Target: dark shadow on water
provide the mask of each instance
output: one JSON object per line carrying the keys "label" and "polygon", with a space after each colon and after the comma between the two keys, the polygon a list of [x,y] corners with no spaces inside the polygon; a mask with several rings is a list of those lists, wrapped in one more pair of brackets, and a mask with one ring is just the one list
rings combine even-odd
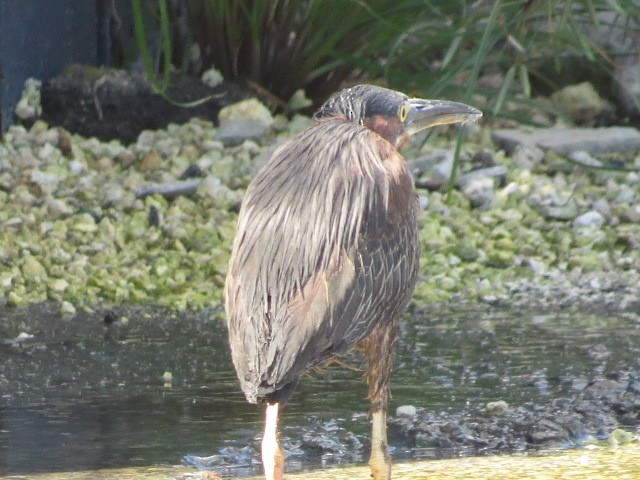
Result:
{"label": "dark shadow on water", "polygon": [[[262,408],[247,404],[237,385],[230,361],[223,322],[208,313],[177,313],[150,307],[120,309],[106,324],[104,311],[61,320],[51,305],[37,305],[19,309],[0,309],[0,474],[11,474],[157,464],[178,464],[186,454],[207,456],[257,447],[261,430]],[[640,325],[635,315],[582,313],[539,315],[507,311],[479,309],[405,317],[393,381],[392,415],[398,405],[413,405],[436,411],[453,411],[501,399],[515,405],[528,401],[539,402],[585,387],[592,377],[612,375],[631,363],[640,369]],[[284,414],[282,437],[295,450],[309,424],[330,431],[336,420],[365,444],[368,432],[366,391],[360,371],[334,366],[323,373],[314,373],[304,378]],[[290,458],[289,467],[294,469],[363,461],[367,446],[350,456],[308,455]],[[253,456],[247,465],[226,473],[245,474],[260,472]],[[403,455],[402,438],[391,438],[397,444],[396,457]],[[359,355],[347,360],[359,368]]]}

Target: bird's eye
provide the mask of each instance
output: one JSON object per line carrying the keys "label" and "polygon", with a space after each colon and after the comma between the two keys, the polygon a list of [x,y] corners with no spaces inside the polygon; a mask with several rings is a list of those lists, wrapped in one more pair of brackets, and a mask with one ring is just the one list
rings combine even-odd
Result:
{"label": "bird's eye", "polygon": [[406,104],[402,104],[400,107],[398,114],[400,121],[403,122],[406,120],[408,112],[408,107]]}

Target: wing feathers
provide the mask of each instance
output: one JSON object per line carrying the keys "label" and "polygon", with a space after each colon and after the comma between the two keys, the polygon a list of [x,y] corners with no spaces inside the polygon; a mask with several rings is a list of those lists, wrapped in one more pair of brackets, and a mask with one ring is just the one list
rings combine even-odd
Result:
{"label": "wing feathers", "polygon": [[[403,282],[414,282],[415,272],[407,269],[415,263],[403,260],[407,255],[415,257],[416,242],[410,234],[399,233],[403,228],[415,233],[415,197],[406,212],[393,212],[394,218],[406,217],[402,224],[390,225],[387,208],[393,185],[374,147],[381,139],[368,129],[345,122],[331,120],[321,122],[278,148],[247,190],[241,211],[226,284],[226,304],[233,359],[247,397],[252,401],[265,392],[275,391],[294,381],[307,368],[329,356],[345,350],[370,332],[375,318],[385,310],[384,302],[392,300]],[[386,236],[393,237],[390,251],[380,247]],[[411,241],[399,253],[396,243],[407,238]],[[403,264],[399,270],[394,268],[396,261]]]}

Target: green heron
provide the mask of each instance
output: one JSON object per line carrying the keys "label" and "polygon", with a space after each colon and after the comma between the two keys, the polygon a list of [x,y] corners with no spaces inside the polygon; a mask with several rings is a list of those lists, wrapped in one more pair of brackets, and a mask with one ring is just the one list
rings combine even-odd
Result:
{"label": "green heron", "polygon": [[393,351],[400,314],[409,301],[416,283],[420,246],[416,221],[418,203],[413,179],[398,150],[412,134],[433,126],[462,122],[480,117],[481,112],[465,104],[438,100],[414,99],[396,91],[369,85],[358,85],[332,95],[315,114],[315,124],[279,147],[249,185],[242,203],[226,281],[226,308],[232,358],[243,390],[249,403],[266,402],[266,416],[262,446],[262,461],[267,480],[282,479],[285,459],[277,439],[278,414],[306,370],[348,351],[363,340],[372,426],[370,465],[374,479],[389,479],[391,469],[386,436],[386,411]]}

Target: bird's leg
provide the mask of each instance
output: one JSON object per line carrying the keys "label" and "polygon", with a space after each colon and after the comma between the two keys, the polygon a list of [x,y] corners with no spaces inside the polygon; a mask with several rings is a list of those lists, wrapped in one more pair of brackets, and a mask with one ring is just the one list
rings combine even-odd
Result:
{"label": "bird's leg", "polygon": [[278,429],[279,403],[267,403],[265,425],[261,449],[263,466],[266,480],[282,480],[284,472],[284,454],[277,440]]}
{"label": "bird's leg", "polygon": [[391,476],[391,462],[387,447],[386,418],[387,403],[389,394],[389,379],[392,367],[392,354],[397,333],[397,322],[395,318],[391,324],[376,327],[367,340],[365,348],[367,364],[367,371],[366,375],[371,405],[372,428],[371,443],[371,454],[369,463],[374,480],[389,480]]}

